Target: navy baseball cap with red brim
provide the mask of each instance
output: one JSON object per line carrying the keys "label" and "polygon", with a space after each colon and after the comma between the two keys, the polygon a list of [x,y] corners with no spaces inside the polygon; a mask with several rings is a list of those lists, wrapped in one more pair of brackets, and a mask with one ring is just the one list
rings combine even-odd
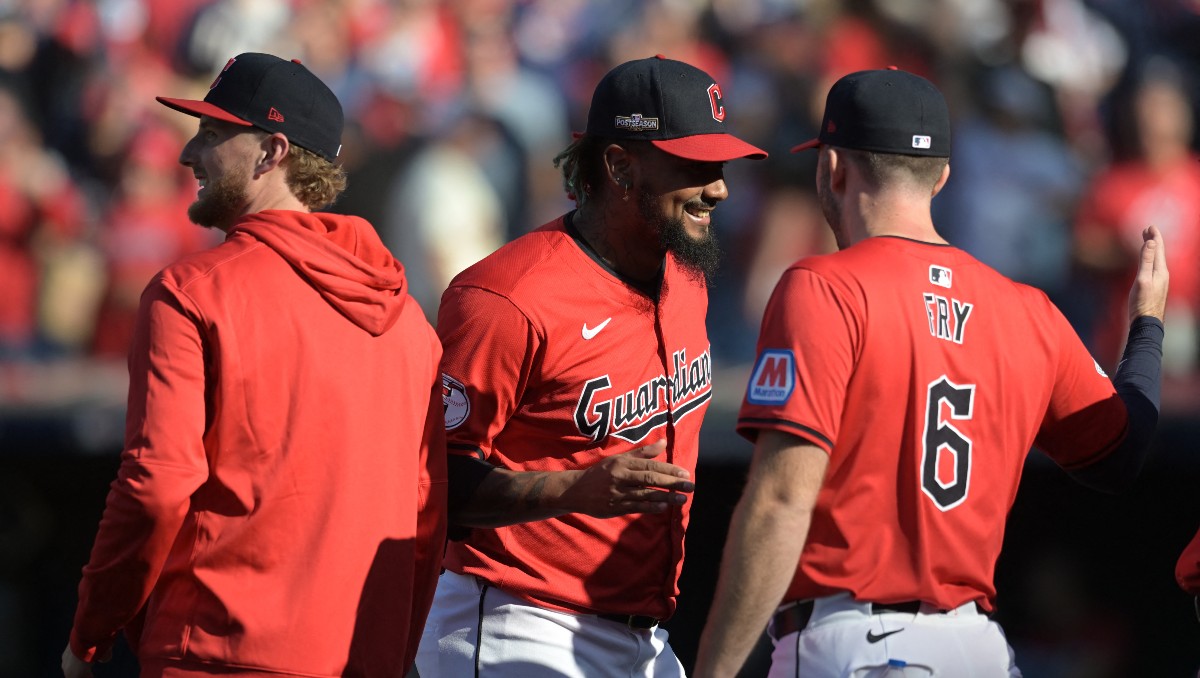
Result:
{"label": "navy baseball cap with red brim", "polygon": [[861,71],[846,75],[833,84],[828,94],[819,137],[792,147],[792,153],[827,145],[879,153],[929,157],[949,157],[951,149],[951,125],[946,101],[934,84],[922,77],[893,67],[884,69]]}
{"label": "navy baseball cap with red brim", "polygon": [[230,59],[211,85],[203,100],[157,97],[157,101],[173,109],[195,117],[206,116],[237,125],[257,127],[266,131],[283,133],[291,143],[311,151],[331,161],[339,155],[344,121],[340,102],[328,87],[297,60],[285,60],[269,54],[244,53]]}
{"label": "navy baseball cap with red brim", "polygon": [[721,162],[742,158],[759,159],[768,157],[766,152],[730,134],[726,128],[728,112],[721,88],[708,73],[686,63],[657,56],[624,63],[607,72],[595,89],[588,115],[586,134],[617,140],[643,140],[674,156],[694,161]]}

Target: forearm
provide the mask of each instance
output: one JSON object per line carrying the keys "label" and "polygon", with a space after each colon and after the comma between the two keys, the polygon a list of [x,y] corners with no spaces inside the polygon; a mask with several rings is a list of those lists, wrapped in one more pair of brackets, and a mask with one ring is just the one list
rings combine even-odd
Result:
{"label": "forearm", "polygon": [[1117,492],[1127,487],[1138,475],[1149,453],[1160,410],[1161,372],[1163,325],[1158,319],[1143,316],[1132,324],[1123,358],[1114,378],[1114,384],[1119,397],[1125,404],[1128,422],[1124,438],[1109,454],[1094,463],[1071,471],[1071,475],[1081,483],[1102,491]]}
{"label": "forearm", "polygon": [[744,495],[734,514],[724,552],[717,591],[699,647],[693,678],[732,676],[737,674],[785,594],[795,570],[789,564],[797,563],[811,522],[811,514],[775,500],[764,492]]}
{"label": "forearm", "polygon": [[577,472],[572,471],[549,471],[523,472],[493,467],[481,480],[470,495],[462,499],[452,509],[450,519],[455,526],[493,528],[555,517],[570,512],[570,508],[564,505],[563,496]]}
{"label": "forearm", "polygon": [[187,512],[191,484],[163,478],[178,470],[148,467],[126,460],[109,494],[91,554],[79,587],[79,603],[70,637],[71,647],[79,657],[91,661],[96,653],[103,655],[113,643],[118,632],[136,616],[153,589]]}

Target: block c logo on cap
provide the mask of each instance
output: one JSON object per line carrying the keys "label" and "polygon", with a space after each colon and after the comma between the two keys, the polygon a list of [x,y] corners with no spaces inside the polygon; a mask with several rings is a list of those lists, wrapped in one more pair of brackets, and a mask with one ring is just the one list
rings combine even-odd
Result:
{"label": "block c logo on cap", "polygon": [[725,110],[722,103],[723,99],[722,93],[718,84],[714,83],[708,87],[707,91],[709,98],[713,118],[719,122],[723,122],[725,118]]}

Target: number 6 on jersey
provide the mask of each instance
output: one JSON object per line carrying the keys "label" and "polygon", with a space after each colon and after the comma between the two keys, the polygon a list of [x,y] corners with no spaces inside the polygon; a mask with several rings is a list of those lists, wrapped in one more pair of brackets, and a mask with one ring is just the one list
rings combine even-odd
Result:
{"label": "number 6 on jersey", "polygon": [[[956,385],[944,375],[929,384],[925,427],[922,444],[921,478],[922,490],[944,512],[961,504],[966,498],[969,487],[972,441],[948,421],[943,422],[941,415],[942,402],[948,405],[951,419],[966,420],[972,418],[975,385]],[[942,454],[953,455],[953,472],[950,478],[944,480],[942,470]]]}

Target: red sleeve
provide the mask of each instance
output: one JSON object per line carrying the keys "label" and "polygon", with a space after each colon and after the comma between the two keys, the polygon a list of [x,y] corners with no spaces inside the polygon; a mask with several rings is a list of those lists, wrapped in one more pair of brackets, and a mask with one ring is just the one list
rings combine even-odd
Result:
{"label": "red sleeve", "polygon": [[190,496],[207,480],[208,466],[202,439],[205,427],[205,364],[202,335],[195,319],[185,310],[186,302],[157,277],[143,293],[129,364],[130,380],[124,451],[117,479],[112,483],[96,539],[79,588],[79,601],[70,638],[71,649],[81,658],[89,661],[111,646],[117,632],[133,620],[150,595],[188,509]]}
{"label": "red sleeve", "polygon": [[445,416],[448,452],[452,454],[476,454],[485,460],[494,455],[493,442],[515,411],[526,387],[533,362],[540,351],[541,339],[526,316],[505,297],[477,287],[451,287],[443,297],[438,320],[438,331],[443,347],[442,370],[447,401]]}
{"label": "red sleeve", "polygon": [[423,436],[420,464],[421,474],[418,503],[413,592],[409,636],[404,666],[407,671],[412,667],[434,595],[444,555],[447,526],[447,471],[442,390],[442,381],[436,373]]}
{"label": "red sleeve", "polygon": [[1199,530],[1182,553],[1176,565],[1175,576],[1180,587],[1187,593],[1200,596],[1200,532]]}
{"label": "red sleeve", "polygon": [[1047,313],[1057,329],[1059,353],[1056,365],[1057,370],[1049,403],[1035,442],[1037,446],[1064,468],[1069,469],[1093,463],[1113,450],[1123,439],[1127,428],[1128,414],[1111,381],[1094,359],[1064,317],[1047,301]]}
{"label": "red sleeve", "polygon": [[756,362],[744,398],[737,425],[738,432],[753,440],[758,429],[773,429],[797,435],[830,452],[838,436],[848,384],[853,372],[860,333],[854,319],[858,316],[853,304],[823,277],[808,269],[794,268],[785,272],[773,292],[766,309],[758,342]]}

